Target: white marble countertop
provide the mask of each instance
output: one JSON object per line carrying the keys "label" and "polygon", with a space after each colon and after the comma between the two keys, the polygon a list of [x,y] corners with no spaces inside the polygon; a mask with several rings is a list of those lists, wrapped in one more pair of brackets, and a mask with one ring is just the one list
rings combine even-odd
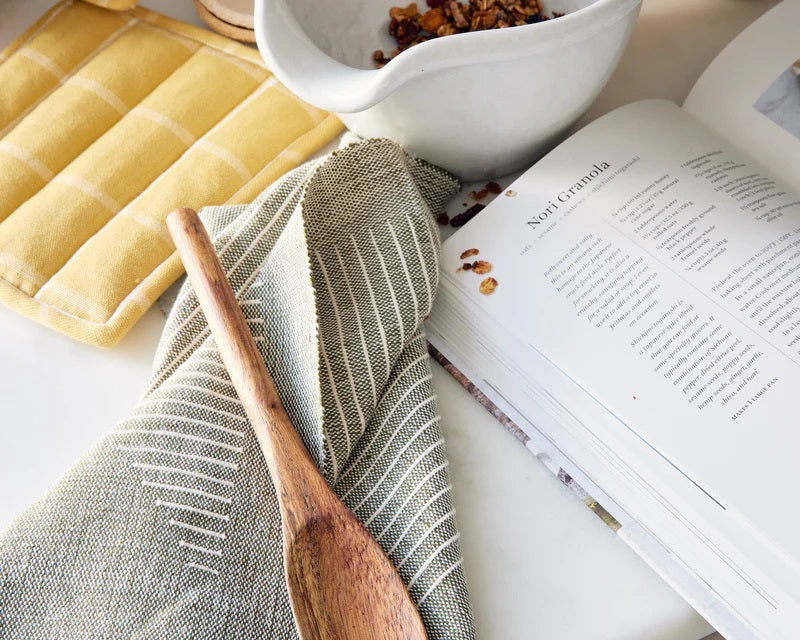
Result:
{"label": "white marble countertop", "polygon": [[[442,369],[434,364],[434,379],[441,406],[468,575],[480,638],[695,640],[711,632],[710,627]],[[117,348],[107,351],[84,346],[0,308],[0,528],[5,526],[23,507],[46,490],[87,447],[133,406],[148,377],[151,358],[164,321],[160,309],[152,308]],[[619,105],[647,97],[666,97],[680,103],[707,64],[737,32],[776,2],[768,0],[646,0],[639,24],[619,69],[584,120],[592,119]],[[0,46],[4,46],[50,6],[51,0],[0,0]],[[143,5],[201,25],[189,0],[148,0]]]}

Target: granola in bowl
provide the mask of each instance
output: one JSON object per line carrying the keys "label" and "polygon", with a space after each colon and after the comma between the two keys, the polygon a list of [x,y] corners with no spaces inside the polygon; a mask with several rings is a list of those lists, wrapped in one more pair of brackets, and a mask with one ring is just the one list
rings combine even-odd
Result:
{"label": "granola in bowl", "polygon": [[475,31],[504,28],[532,24],[563,16],[563,13],[557,12],[547,15],[543,10],[539,0],[469,0],[465,3],[454,0],[426,0],[428,9],[420,13],[417,3],[413,2],[405,7],[392,7],[389,11],[389,34],[394,37],[397,45],[388,57],[380,48],[373,53],[373,62],[377,68],[381,68],[403,51],[419,43],[439,37]]}

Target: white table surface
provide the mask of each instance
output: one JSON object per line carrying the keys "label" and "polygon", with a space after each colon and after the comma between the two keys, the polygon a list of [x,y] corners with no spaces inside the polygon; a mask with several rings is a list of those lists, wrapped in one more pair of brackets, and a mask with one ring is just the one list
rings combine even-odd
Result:
{"label": "white table surface", "polygon": [[[480,639],[697,640],[713,630],[542,465],[435,363],[434,382],[439,395],[466,564]],[[150,363],[164,320],[159,308],[152,308],[115,350],[102,350],[84,346],[0,308],[0,529],[27,504],[43,493],[88,446],[133,406],[148,377]],[[585,121],[635,99],[664,96],[680,103],[706,65],[737,32],[776,2],[772,0],[646,0],[638,27],[619,69],[587,115]],[[51,5],[51,0],[0,0],[0,47],[4,46]],[[189,0],[148,0],[141,4],[200,25]]]}

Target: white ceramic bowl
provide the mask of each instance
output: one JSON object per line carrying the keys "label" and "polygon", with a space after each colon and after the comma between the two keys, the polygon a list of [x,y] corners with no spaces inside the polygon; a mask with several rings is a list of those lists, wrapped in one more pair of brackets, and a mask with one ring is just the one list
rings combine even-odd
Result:
{"label": "white ceramic bowl", "polygon": [[[403,144],[408,150],[471,181],[503,175],[528,165],[557,143],[594,100],[615,68],[633,30],[641,0],[544,0],[544,9],[569,12],[565,17],[536,24],[436,38],[410,48],[379,70],[373,68],[372,53],[376,48],[389,52],[394,47],[387,31],[389,6],[404,4],[406,0],[255,0],[255,28],[258,46],[269,67],[287,87],[311,104],[338,113],[348,128],[363,137],[389,137]],[[417,0],[421,11],[426,10],[425,0]]]}

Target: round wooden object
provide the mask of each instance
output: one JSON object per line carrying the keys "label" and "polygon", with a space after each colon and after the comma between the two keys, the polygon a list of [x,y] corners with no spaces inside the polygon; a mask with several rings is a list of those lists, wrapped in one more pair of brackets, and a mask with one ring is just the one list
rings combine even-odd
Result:
{"label": "round wooden object", "polygon": [[254,30],[240,27],[229,23],[221,19],[212,13],[198,0],[194,0],[196,10],[203,21],[213,30],[225,36],[242,42],[251,43],[255,43],[256,39]]}
{"label": "round wooden object", "polygon": [[247,29],[254,29],[254,0],[198,0],[204,5],[208,11],[221,20],[235,26]]}

